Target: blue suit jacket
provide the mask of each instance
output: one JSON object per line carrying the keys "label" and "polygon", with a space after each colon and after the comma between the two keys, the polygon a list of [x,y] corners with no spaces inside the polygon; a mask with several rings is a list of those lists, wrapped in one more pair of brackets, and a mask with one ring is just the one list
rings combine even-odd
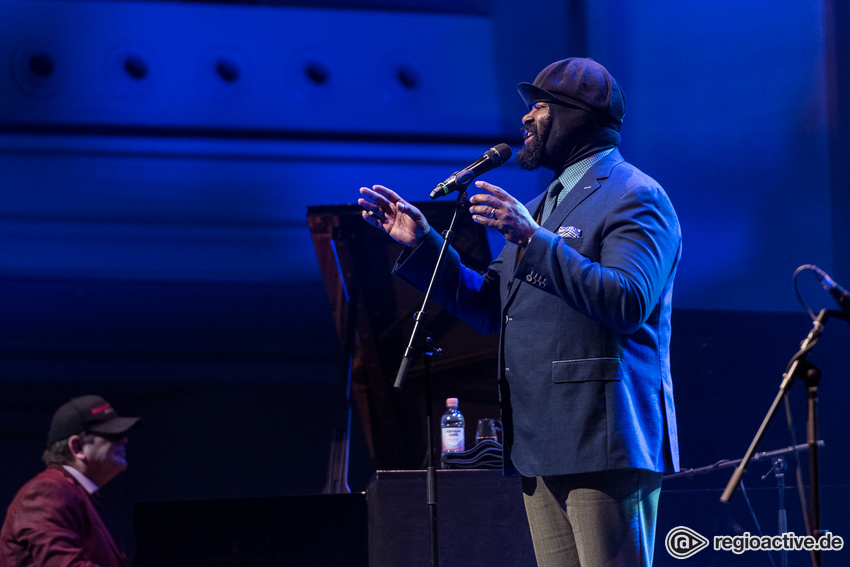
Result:
{"label": "blue suit jacket", "polygon": [[[616,149],[589,170],[534,235],[524,252],[509,242],[483,275],[466,268],[452,249],[447,256],[433,294],[437,301],[472,327],[484,333],[501,332],[499,382],[506,454],[519,472],[527,476],[567,474],[626,468],[641,468],[658,472],[678,470],[677,433],[669,359],[672,284],[681,252],[681,232],[675,212],[664,190],[652,179],[625,161]],[[423,290],[427,285],[443,240],[433,229],[417,249],[403,252],[394,273]],[[532,212],[540,206],[542,194],[527,206]]]}

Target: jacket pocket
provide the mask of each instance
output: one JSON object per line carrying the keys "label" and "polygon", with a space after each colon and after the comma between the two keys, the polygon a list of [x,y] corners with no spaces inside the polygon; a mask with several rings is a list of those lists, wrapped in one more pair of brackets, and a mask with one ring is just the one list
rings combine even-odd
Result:
{"label": "jacket pocket", "polygon": [[579,252],[581,252],[585,245],[586,239],[582,237],[571,237],[569,238],[562,238],[562,240],[566,245]]}
{"label": "jacket pocket", "polygon": [[612,357],[594,358],[557,361],[553,361],[551,365],[553,382],[557,383],[599,381],[620,381],[619,370],[621,362],[620,358]]}

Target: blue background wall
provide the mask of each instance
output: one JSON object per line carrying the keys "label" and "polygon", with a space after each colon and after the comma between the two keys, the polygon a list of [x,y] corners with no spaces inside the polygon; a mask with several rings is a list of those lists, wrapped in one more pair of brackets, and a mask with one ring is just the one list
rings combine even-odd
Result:
{"label": "blue background wall", "polygon": [[[306,219],[307,206],[352,203],[360,186],[382,183],[423,202],[434,184],[500,141],[519,148],[519,120],[525,110],[514,88],[550,62],[571,55],[589,55],[609,67],[628,99],[621,152],[664,185],[678,210],[686,242],[676,285],[675,379],[686,468],[741,456],[775,393],[783,368],[811,326],[794,293],[791,275],[800,264],[815,263],[847,286],[850,197],[845,176],[847,2],[739,1],[700,5],[685,2],[543,1],[530,6],[506,1],[432,2],[425,8],[406,0],[303,3],[101,2],[0,0],[0,502],[4,507],[19,484],[40,468],[38,456],[50,413],[69,396],[100,391],[125,413],[145,415],[147,423],[131,446],[132,467],[116,487],[129,502],[315,493],[322,489],[341,355]],[[822,397],[826,439],[824,481],[846,487],[838,454],[848,441],[838,408],[846,405],[846,323],[833,321],[818,356],[825,375]],[[547,174],[522,172],[511,162],[485,176],[525,201],[539,193]],[[363,490],[373,470],[361,435],[354,431],[351,488]],[[801,293],[815,311],[834,306],[808,272],[800,277]],[[788,443],[781,426],[774,426],[774,446]]]}

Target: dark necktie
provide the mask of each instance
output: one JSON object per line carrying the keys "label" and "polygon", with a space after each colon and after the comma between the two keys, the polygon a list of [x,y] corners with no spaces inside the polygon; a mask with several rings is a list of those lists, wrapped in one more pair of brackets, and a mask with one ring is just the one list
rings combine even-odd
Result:
{"label": "dark necktie", "polygon": [[563,187],[559,179],[555,179],[550,185],[547,191],[544,204],[543,210],[541,214],[539,224],[543,224],[555,208],[557,204],[558,197]]}

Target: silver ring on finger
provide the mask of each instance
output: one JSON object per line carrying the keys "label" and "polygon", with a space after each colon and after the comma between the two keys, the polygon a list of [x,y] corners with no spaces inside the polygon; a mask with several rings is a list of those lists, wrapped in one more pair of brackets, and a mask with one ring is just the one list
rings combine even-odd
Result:
{"label": "silver ring on finger", "polygon": [[491,218],[495,218],[496,209],[495,208],[491,208],[490,214]]}

